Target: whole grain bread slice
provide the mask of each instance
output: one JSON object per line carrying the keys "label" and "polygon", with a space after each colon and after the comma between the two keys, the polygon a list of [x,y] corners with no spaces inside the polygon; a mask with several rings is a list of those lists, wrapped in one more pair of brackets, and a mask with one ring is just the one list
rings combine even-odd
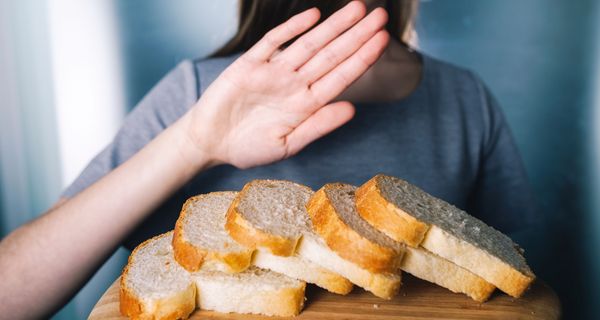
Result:
{"label": "whole grain bread slice", "polygon": [[275,272],[252,266],[241,273],[227,273],[216,270],[208,270],[211,268],[203,268],[198,272],[191,274],[198,288],[197,297],[197,304],[201,310],[211,310],[223,313],[261,314],[271,316],[294,316],[299,314],[303,307],[305,298],[305,282],[291,278]]}
{"label": "whole grain bread slice", "polygon": [[233,199],[237,196],[237,192],[214,192],[189,198],[184,204],[179,217],[175,225],[173,240],[174,255],[177,262],[190,272],[198,271],[203,264],[222,265],[225,272],[241,272],[250,266],[253,252],[255,250],[239,244],[231,238],[225,229],[226,213]]}
{"label": "whole grain bread slice", "polygon": [[513,297],[520,297],[534,280],[535,276],[527,264],[521,250],[510,238],[474,217],[442,200],[433,197],[417,187],[401,179],[384,175],[376,175],[356,191],[356,204],[359,212],[364,219],[393,239],[414,247],[421,246],[429,251],[454,263],[470,271]]}
{"label": "whole grain bread slice", "polygon": [[196,304],[196,288],[189,273],[174,260],[171,244],[172,238],[172,231],[150,239],[144,242],[134,249],[130,256],[127,264],[120,279],[120,310],[122,314],[133,319],[171,319],[186,318],[194,311]]}
{"label": "whole grain bread slice", "polygon": [[358,213],[355,204],[355,194],[356,187],[348,184],[338,183],[330,183],[325,185],[311,197],[306,206],[314,230],[325,242],[329,248],[336,252],[339,256],[375,273],[395,273],[399,271],[405,248],[401,243],[394,241],[362,219]]}

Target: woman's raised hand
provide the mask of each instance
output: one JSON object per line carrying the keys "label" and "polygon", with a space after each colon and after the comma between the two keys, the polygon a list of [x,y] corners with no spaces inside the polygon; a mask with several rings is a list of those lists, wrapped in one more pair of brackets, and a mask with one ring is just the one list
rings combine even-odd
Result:
{"label": "woman's raised hand", "polygon": [[354,107],[348,102],[330,102],[365,72],[380,56],[387,44],[389,37],[383,28],[387,21],[387,13],[380,7],[366,16],[366,7],[361,1],[352,1],[322,23],[303,35],[285,49],[279,50],[282,45],[311,28],[319,20],[320,12],[314,8],[300,13],[267,33],[263,38],[227,68],[209,87],[189,114],[192,118],[189,130],[193,143],[215,163],[228,163],[241,169],[278,161],[294,155],[307,145],[349,121],[354,116]]}

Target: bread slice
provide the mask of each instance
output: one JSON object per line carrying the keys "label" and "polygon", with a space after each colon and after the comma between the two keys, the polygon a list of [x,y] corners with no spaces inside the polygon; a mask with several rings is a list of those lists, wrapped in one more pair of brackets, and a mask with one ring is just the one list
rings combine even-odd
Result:
{"label": "bread slice", "polygon": [[420,245],[429,251],[450,261],[474,273],[513,297],[520,297],[536,277],[528,266],[520,249],[510,238],[463,211],[443,201],[432,196],[403,180],[385,175],[376,175],[356,191],[356,204],[361,216],[377,228],[393,239],[404,242],[413,247]]}
{"label": "bread slice", "polygon": [[[314,244],[317,250],[304,250],[298,253],[299,259],[291,259],[297,261],[294,267],[290,265],[290,260],[280,259],[281,253],[290,250],[296,251],[304,236],[315,235],[305,206],[307,201],[314,192],[308,187],[292,182],[281,180],[254,180],[245,185],[229,209],[226,227],[233,238],[242,243],[258,248],[254,263],[261,267],[266,268],[313,283],[334,293],[345,294],[352,290],[352,282],[370,290],[374,288],[366,278],[370,277],[371,272],[362,269],[358,266],[352,266],[353,269],[359,269],[364,279],[359,279],[346,268],[342,266],[352,264],[340,258],[323,243]],[[372,293],[385,298],[390,298],[400,285],[400,279],[398,275],[389,279],[384,277],[386,281],[381,286],[386,288],[386,294],[383,289],[377,289]],[[346,276],[354,276],[354,280],[347,281]],[[288,239],[283,242],[278,239]]]}
{"label": "bread slice", "polygon": [[[307,260],[327,270],[331,270],[345,278],[334,280],[331,276],[319,277],[325,280],[316,284],[333,292],[351,291],[351,282],[343,283],[340,279],[348,280],[370,291],[377,296],[388,299],[392,297],[398,292],[401,282],[400,275],[375,273],[341,257],[327,246],[323,241],[313,241],[309,239],[319,239],[313,230],[312,223],[306,209],[306,203],[314,192],[308,187],[292,182],[280,180],[256,180],[248,183],[238,195],[230,208],[226,226],[233,238],[249,245],[253,245],[259,248],[256,257],[261,266],[293,276],[314,281],[308,277],[286,272],[276,265],[283,259],[277,259],[277,254],[282,252],[279,241],[273,241],[274,237],[279,237],[289,239],[284,248],[292,247],[303,260]],[[287,221],[283,224],[277,222],[277,220]],[[302,268],[295,269],[300,272]],[[283,232],[278,228],[284,228]]]}
{"label": "bread slice", "polygon": [[297,245],[304,232],[310,232],[310,223],[304,207],[313,192],[310,188],[293,182],[281,180],[253,180],[245,185],[231,205],[227,214],[226,228],[233,239],[248,247],[265,249],[278,256],[291,256],[295,254]]}
{"label": "bread slice", "polygon": [[408,247],[403,260],[401,269],[417,277],[447,288],[453,292],[458,293],[463,293],[470,297],[474,300],[480,302],[486,301],[495,290],[495,286],[489,283],[480,277],[461,267],[422,248]]}
{"label": "bread slice", "polygon": [[215,192],[193,197],[186,201],[176,225],[173,243],[176,260],[188,270],[194,272],[206,267],[211,270],[233,273],[243,271],[251,264],[285,274],[290,277],[316,284],[332,292],[340,294],[348,294],[352,289],[352,283],[339,275],[308,261],[295,256],[281,257],[260,250],[253,255],[255,250],[241,245],[231,238],[225,228],[225,223],[227,211],[232,201],[236,196],[237,192]]}
{"label": "bread slice", "polygon": [[175,225],[173,240],[174,255],[177,262],[190,272],[198,271],[204,263],[222,265],[225,272],[241,272],[250,266],[253,250],[239,244],[231,238],[225,228],[226,213],[237,192],[214,192],[207,194],[201,195],[190,198],[186,201]]}
{"label": "bread slice", "polygon": [[344,259],[328,248],[323,239],[314,234],[305,234],[298,247],[298,255],[331,270],[335,271],[355,284],[374,294],[376,296],[385,299],[391,299],[397,294],[401,286],[401,277],[400,273],[374,273],[361,267],[354,263]]}
{"label": "bread slice", "polygon": [[303,309],[305,282],[290,278],[275,272],[261,269],[253,266],[240,273],[223,272],[214,268],[220,264],[203,265],[199,272],[189,273],[174,260],[172,244],[173,231],[148,240],[138,246],[131,254],[120,280],[120,309],[122,314],[134,319],[186,319],[197,306],[202,309],[220,312],[254,313],[275,316],[289,316],[296,315]]}
{"label": "bread slice", "polygon": [[[344,240],[337,240],[340,235],[344,239],[349,238],[348,234],[363,241],[368,240],[367,245],[361,244],[356,240],[346,240],[350,249],[358,247],[367,248],[369,254],[374,250],[369,247],[372,243],[389,248],[406,251],[400,265],[401,269],[410,273],[417,277],[437,284],[447,288],[454,292],[464,293],[478,301],[484,301],[488,299],[495,287],[476,275],[452,263],[421,248],[410,248],[400,244],[379,231],[362,218],[356,210],[354,193],[357,187],[345,184],[330,184],[323,187],[315,196],[322,192],[321,213],[316,209],[308,211],[314,213],[319,217],[324,217],[335,222],[315,223],[313,225],[330,225],[324,232],[335,230],[330,239],[334,246],[339,245],[339,250],[345,253],[347,249],[341,244]],[[356,247],[351,247],[354,241]],[[343,233],[338,232],[343,229]]]}
{"label": "bread slice", "polygon": [[353,288],[352,282],[340,275],[329,270],[335,270],[332,268],[327,269],[312,261],[298,255],[283,257],[271,254],[270,252],[262,250],[257,250],[254,255],[252,263],[258,267],[272,270],[276,272],[284,274],[290,277],[298,279],[315,284],[331,292],[343,295],[350,293]]}
{"label": "bread slice", "polygon": [[198,272],[192,275],[198,289],[197,303],[201,310],[211,310],[223,313],[245,313],[262,314],[270,316],[294,316],[299,314],[303,307],[305,298],[305,282],[290,278],[275,272],[253,267],[242,272],[233,274],[216,271],[207,270],[203,268]]}
{"label": "bread slice", "polygon": [[174,259],[171,245],[172,237],[172,231],[150,239],[144,242],[134,249],[122,274],[120,281],[120,310],[122,314],[133,319],[173,319],[186,318],[194,311],[196,304],[196,288],[188,272],[179,265]]}
{"label": "bread slice", "polygon": [[324,239],[327,246],[343,258],[355,263],[361,267],[375,273],[395,273],[399,271],[405,247],[398,242],[394,241],[362,219],[356,210],[354,193],[357,187],[351,185],[339,183],[331,183],[324,186],[312,196],[306,206],[315,232]]}

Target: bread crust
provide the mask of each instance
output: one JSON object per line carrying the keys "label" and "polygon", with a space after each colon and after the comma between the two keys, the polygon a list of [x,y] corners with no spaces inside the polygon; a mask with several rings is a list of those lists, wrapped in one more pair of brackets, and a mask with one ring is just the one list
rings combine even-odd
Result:
{"label": "bread crust", "polygon": [[240,212],[238,207],[241,200],[248,193],[249,183],[247,183],[234,199],[227,213],[225,229],[226,228],[232,238],[241,244],[252,249],[260,247],[265,248],[275,255],[282,256],[290,256],[294,254],[301,236],[294,238],[288,238],[268,233],[261,230],[253,226],[250,222],[246,220]]}
{"label": "bread crust", "polygon": [[282,297],[289,302],[288,303],[279,305],[275,304],[275,306],[268,301],[272,299],[264,299],[269,302],[265,303],[267,308],[270,304],[273,309],[273,315],[288,316],[295,316],[299,314],[303,308],[305,299],[305,291],[306,283],[303,283],[300,288],[285,288],[273,296],[278,297]]}
{"label": "bread crust", "polygon": [[423,223],[391,203],[384,199],[378,186],[378,179],[383,175],[379,174],[368,181],[357,189],[355,193],[357,210],[362,218],[394,240],[405,243],[410,246],[416,247],[422,242],[429,227],[426,223]]}
{"label": "bread crust", "polygon": [[173,239],[172,244],[174,252],[174,258],[182,267],[191,272],[195,272],[199,270],[205,259],[208,253],[207,251],[200,248],[194,246],[188,242],[183,239],[183,231],[180,223],[181,217],[178,219],[175,226]]}
{"label": "bread crust", "polygon": [[329,247],[343,258],[353,262],[365,269],[375,273],[393,273],[398,271],[403,253],[370,241],[359,234],[344,222],[338,215],[333,205],[326,192],[327,188],[335,188],[336,184],[326,184],[310,198],[306,206],[311,219],[314,231],[323,238]]}
{"label": "bread crust", "polygon": [[123,271],[120,280],[120,303],[119,307],[122,314],[132,319],[147,320],[172,320],[188,318],[191,313],[195,310],[196,304],[196,289],[193,281],[185,290],[166,298],[153,301],[149,305],[143,301],[131,290],[127,286],[126,280],[129,272],[130,267],[134,261],[137,251],[144,247],[151,242],[158,239],[169,235],[169,232],[149,239],[145,241],[136,247],[128,258],[128,262]]}
{"label": "bread crust", "polygon": [[252,259],[253,250],[249,249],[241,252],[235,252],[223,253],[211,251],[194,245],[185,240],[183,228],[188,214],[193,203],[207,195],[199,195],[190,198],[185,202],[175,226],[172,243],[175,259],[182,267],[191,272],[197,272],[205,261],[218,261],[225,265],[228,269],[227,271],[234,273],[243,271],[249,267]]}
{"label": "bread crust", "polygon": [[125,283],[125,279],[128,272],[129,265],[127,265],[124,270],[120,279],[120,313],[133,319],[143,319],[142,314],[145,314],[141,303],[134,294],[130,292],[130,290],[126,288]]}

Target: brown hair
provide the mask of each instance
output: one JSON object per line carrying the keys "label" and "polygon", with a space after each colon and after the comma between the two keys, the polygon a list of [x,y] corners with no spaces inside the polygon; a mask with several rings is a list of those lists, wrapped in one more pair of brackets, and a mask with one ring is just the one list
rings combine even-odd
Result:
{"label": "brown hair", "polygon": [[[222,47],[212,54],[213,57],[224,56],[248,50],[270,30],[296,14],[313,7],[317,7],[321,12],[320,22],[345,5],[349,0],[239,0],[239,23],[238,30],[234,37]],[[386,28],[392,38],[405,45],[409,45],[409,39],[413,34],[412,24],[417,8],[417,0],[385,0],[385,8],[390,16]]]}

